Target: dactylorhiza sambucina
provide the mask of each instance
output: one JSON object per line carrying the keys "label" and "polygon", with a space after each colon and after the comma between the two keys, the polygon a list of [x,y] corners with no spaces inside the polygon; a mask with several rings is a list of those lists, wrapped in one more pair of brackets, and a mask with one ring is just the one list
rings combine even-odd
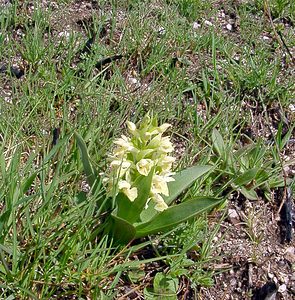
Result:
{"label": "dactylorhiza sambucina", "polygon": [[172,125],[165,123],[160,126],[158,126],[156,117],[151,117],[147,114],[143,119],[138,128],[134,123],[127,121],[127,127],[131,137],[123,135],[114,141],[115,146],[110,158],[110,170],[108,176],[103,180],[107,185],[107,189],[110,195],[116,195],[120,192],[124,193],[132,203],[138,196],[138,191],[134,184],[136,180],[140,176],[147,176],[153,171],[152,182],[149,197],[146,206],[150,200],[155,202],[154,208],[158,211],[162,211],[168,208],[162,196],[169,196],[169,192],[167,183],[175,180],[171,176],[175,174],[171,170],[175,158],[169,155],[174,149],[169,137],[162,134]]}

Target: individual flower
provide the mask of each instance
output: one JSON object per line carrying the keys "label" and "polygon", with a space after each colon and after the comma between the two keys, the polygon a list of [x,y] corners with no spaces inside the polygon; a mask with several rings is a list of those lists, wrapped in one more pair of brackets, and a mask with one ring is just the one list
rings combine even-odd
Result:
{"label": "individual flower", "polygon": [[154,175],[152,179],[152,184],[151,191],[153,194],[160,193],[166,196],[169,196],[169,192],[168,188],[167,181],[166,181],[164,176],[156,175]]}
{"label": "individual flower", "polygon": [[150,172],[153,166],[153,161],[150,159],[142,159],[136,164],[136,168],[138,172],[142,175],[147,176]]}
{"label": "individual flower", "polygon": [[118,147],[115,148],[114,153],[115,156],[120,158],[124,156],[125,155],[127,151],[131,151],[134,150],[134,147],[129,138],[124,135],[122,135],[121,138],[118,139],[114,141],[114,145],[115,143]]}
{"label": "individual flower", "polygon": [[172,163],[177,159],[171,156],[165,156],[161,158],[160,157],[158,164],[158,166],[160,166],[162,170],[163,173],[168,172],[170,171],[172,167]]}
{"label": "individual flower", "polygon": [[171,142],[169,137],[163,137],[160,142],[159,149],[161,151],[165,153],[169,153],[173,151],[174,149],[174,148]]}
{"label": "individual flower", "polygon": [[152,196],[152,200],[156,203],[155,208],[155,210],[160,211],[160,212],[165,210],[169,207],[168,206],[162,197],[158,194],[153,194]]}
{"label": "individual flower", "polygon": [[113,160],[110,164],[111,168],[117,171],[116,173],[119,178],[121,178],[126,172],[129,169],[132,164],[130,161],[117,160]]}
{"label": "individual flower", "polygon": [[134,133],[136,130],[137,129],[135,124],[133,122],[129,121],[126,122],[128,128],[131,133]]}
{"label": "individual flower", "polygon": [[165,132],[168,128],[172,126],[171,124],[165,123],[161,125],[161,127],[160,125],[158,129],[159,133],[161,133]]}
{"label": "individual flower", "polygon": [[130,183],[124,180],[122,180],[118,182],[118,189],[124,193],[129,199],[132,202],[137,198],[138,194],[137,188],[135,187],[131,188],[131,187]]}

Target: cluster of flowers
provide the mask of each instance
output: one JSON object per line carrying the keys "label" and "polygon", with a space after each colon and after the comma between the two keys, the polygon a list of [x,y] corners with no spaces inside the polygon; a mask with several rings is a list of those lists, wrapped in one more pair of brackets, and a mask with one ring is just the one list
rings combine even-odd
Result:
{"label": "cluster of flowers", "polygon": [[134,123],[127,121],[127,125],[131,138],[123,135],[118,139],[114,141],[115,148],[110,156],[111,160],[110,167],[111,172],[109,177],[104,179],[108,186],[109,192],[115,191],[115,193],[122,192],[128,197],[130,201],[134,201],[138,195],[138,191],[134,184],[136,180],[139,176],[147,176],[153,171],[151,190],[147,204],[151,200],[155,202],[155,210],[162,211],[168,207],[161,195],[169,196],[169,192],[167,183],[174,180],[171,176],[175,174],[171,170],[175,158],[168,154],[175,150],[168,136],[162,137],[163,133],[172,125],[165,123],[158,127],[157,118],[146,115],[138,129]]}

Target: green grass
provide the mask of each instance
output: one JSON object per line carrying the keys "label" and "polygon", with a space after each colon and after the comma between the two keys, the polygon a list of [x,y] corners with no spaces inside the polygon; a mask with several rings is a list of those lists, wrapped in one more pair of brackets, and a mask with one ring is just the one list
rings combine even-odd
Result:
{"label": "green grass", "polygon": [[[63,19],[63,11],[68,11],[75,1],[57,1],[59,14],[52,8],[46,10],[39,4],[31,14],[26,8],[28,1],[7,6],[0,18],[0,64],[24,66],[25,74],[20,80],[9,74],[0,74],[0,263],[0,298],[14,299],[67,299],[73,296],[96,299],[117,298],[118,287],[129,285],[132,289],[140,283],[129,278],[141,266],[152,266],[154,261],[159,261],[163,271],[178,279],[182,274],[191,279],[196,293],[199,286],[212,284],[212,272],[207,267],[214,259],[211,253],[212,240],[207,238],[208,226],[206,215],[196,220],[193,226],[185,223],[169,234],[153,237],[122,249],[117,248],[109,238],[100,234],[103,218],[96,209],[101,195],[82,192],[85,181],[79,152],[72,133],[77,130],[86,141],[92,162],[101,173],[107,168],[107,156],[111,149],[113,140],[126,130],[124,123],[128,119],[136,122],[149,110],[156,112],[161,122],[173,123],[171,133],[177,148],[184,148],[175,167],[179,169],[192,164],[215,163],[218,170],[194,184],[181,201],[189,195],[204,195],[224,196],[241,186],[230,185],[236,176],[242,176],[245,171],[257,167],[261,172],[256,174],[257,188],[263,186],[263,191],[269,192],[269,179],[261,173],[267,165],[273,178],[281,174],[277,151],[271,144],[262,143],[265,148],[265,156],[257,158],[252,152],[235,156],[234,161],[229,161],[212,141],[213,128],[218,128],[224,142],[225,152],[233,153],[242,147],[240,142],[253,124],[253,112],[259,114],[263,107],[280,107],[281,114],[289,116],[288,107],[294,94],[294,80],[290,59],[274,38],[268,42],[262,40],[264,35],[274,36],[272,28],[263,13],[262,1],[251,1],[233,8],[239,17],[240,28],[233,33],[223,30],[215,16],[220,7],[215,1],[142,1],[96,1],[102,12],[88,10],[89,18],[92,14],[93,25],[78,26],[74,18]],[[285,17],[294,22],[294,5],[289,1],[270,1],[274,20]],[[101,32],[97,37],[90,53],[80,57],[79,52],[84,46],[92,31]],[[123,55],[122,59],[107,65],[102,70],[94,68],[98,60],[117,54]],[[277,24],[288,46],[294,48],[294,38],[289,27]],[[57,145],[52,147],[52,131],[60,127],[60,137]],[[196,246],[197,261],[188,261],[187,251]],[[69,37],[62,37],[58,34],[69,24]],[[206,27],[203,21],[212,16],[213,27]],[[204,24],[198,30],[193,29],[194,20]],[[129,82],[131,77],[142,83],[140,87]],[[138,291],[142,293],[145,286],[152,287],[152,279]],[[245,103],[256,107],[256,111],[249,108]],[[258,139],[250,137],[255,144]],[[18,29],[23,35],[16,35]],[[12,95],[8,100],[7,91]]]}

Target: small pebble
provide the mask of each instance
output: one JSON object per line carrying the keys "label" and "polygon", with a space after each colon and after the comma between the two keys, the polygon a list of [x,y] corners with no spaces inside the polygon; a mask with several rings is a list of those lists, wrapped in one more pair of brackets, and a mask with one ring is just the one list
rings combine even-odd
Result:
{"label": "small pebble", "polygon": [[194,22],[193,25],[193,29],[195,30],[201,27],[201,24],[197,22]]}
{"label": "small pebble", "polygon": [[231,24],[227,24],[226,27],[227,30],[232,31],[233,27]]}
{"label": "small pebble", "polygon": [[286,284],[283,284],[279,286],[278,291],[280,293],[284,293],[286,290],[287,289]]}
{"label": "small pebble", "polygon": [[164,27],[159,27],[158,31],[159,35],[165,35],[166,31]]}
{"label": "small pebble", "polygon": [[268,273],[268,277],[269,279],[273,279],[274,278],[274,274],[270,273]]}
{"label": "small pebble", "polygon": [[136,78],[132,77],[130,77],[129,80],[130,83],[133,84],[137,84],[138,82],[138,80]]}
{"label": "small pebble", "polygon": [[293,114],[295,111],[295,105],[294,104],[290,104],[289,107],[290,110]]}
{"label": "small pebble", "polygon": [[210,21],[206,20],[205,20],[204,24],[208,26],[213,26],[213,25]]}
{"label": "small pebble", "polygon": [[230,218],[234,218],[238,219],[239,217],[239,216],[235,209],[228,209],[228,215]]}
{"label": "small pebble", "polygon": [[66,31],[62,31],[64,32],[60,32],[58,35],[59,37],[63,37],[68,38],[70,37],[70,33]]}

